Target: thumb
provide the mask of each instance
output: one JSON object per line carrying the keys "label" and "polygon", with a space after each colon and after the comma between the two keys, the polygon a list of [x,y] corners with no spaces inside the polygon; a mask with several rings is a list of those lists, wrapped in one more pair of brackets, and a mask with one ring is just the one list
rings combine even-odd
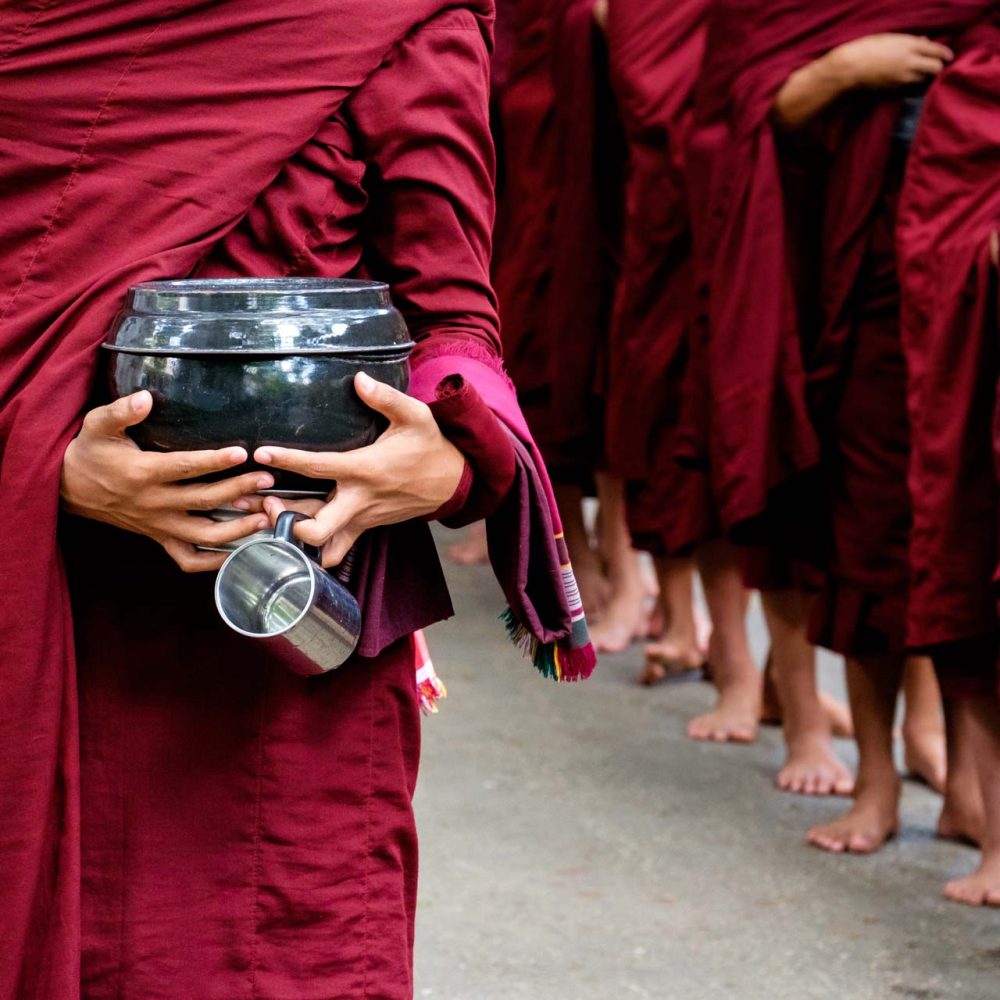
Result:
{"label": "thumb", "polygon": [[362,371],[355,376],[354,386],[361,400],[369,407],[389,419],[390,423],[413,423],[422,418],[426,407],[417,400],[399,391],[384,383],[378,382]]}
{"label": "thumb", "polygon": [[152,396],[148,391],[143,390],[128,396],[122,397],[112,403],[89,411],[84,419],[83,428],[85,432],[95,435],[110,437],[123,435],[126,428],[136,425],[148,416],[152,407]]}

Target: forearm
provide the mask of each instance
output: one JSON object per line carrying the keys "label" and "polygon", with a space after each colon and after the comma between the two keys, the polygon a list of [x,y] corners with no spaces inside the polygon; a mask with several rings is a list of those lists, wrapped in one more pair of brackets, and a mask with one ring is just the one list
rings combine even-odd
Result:
{"label": "forearm", "polygon": [[832,104],[839,96],[855,87],[856,83],[848,69],[840,58],[837,49],[833,49],[820,58],[793,72],[784,83],[775,98],[772,110],[773,119],[782,129],[793,130],[801,128]]}

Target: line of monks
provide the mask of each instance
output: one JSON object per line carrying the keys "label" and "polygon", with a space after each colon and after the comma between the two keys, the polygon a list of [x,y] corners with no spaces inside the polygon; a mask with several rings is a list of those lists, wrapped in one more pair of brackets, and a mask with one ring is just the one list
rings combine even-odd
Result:
{"label": "line of monks", "polygon": [[[788,754],[777,784],[792,793],[854,795],[846,815],[809,831],[809,842],[830,851],[874,852],[898,829],[900,782],[892,757],[896,705],[905,693],[906,766],[945,794],[939,833],[980,846],[980,867],[945,887],[950,899],[1000,906],[1000,624],[995,587],[1000,507],[996,470],[1000,197],[1000,8],[989,0],[508,0],[499,4],[492,107],[500,162],[494,265],[508,368],[554,479],[568,544],[598,648],[613,651],[648,636],[643,682],[704,667],[719,693],[715,709],[689,724],[692,739],[752,741],[762,721],[782,721]],[[816,690],[815,646],[844,654],[851,713]],[[760,591],[773,646],[763,675],[749,652],[744,617],[751,591]],[[854,733],[860,753],[857,779],[835,755],[830,736]],[[691,597],[695,571],[701,576],[711,621],[707,642]],[[583,497],[599,498],[596,533],[585,524]],[[638,550],[652,554],[658,584],[645,580]],[[455,554],[474,559],[475,536]]]}

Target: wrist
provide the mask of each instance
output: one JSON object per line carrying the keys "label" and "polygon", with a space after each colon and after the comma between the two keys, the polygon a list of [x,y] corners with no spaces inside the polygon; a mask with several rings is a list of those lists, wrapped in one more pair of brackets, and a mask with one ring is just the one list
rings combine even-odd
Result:
{"label": "wrist", "polygon": [[839,92],[845,92],[856,88],[862,84],[857,61],[854,56],[850,43],[845,43],[830,50],[814,64],[816,70],[828,87]]}

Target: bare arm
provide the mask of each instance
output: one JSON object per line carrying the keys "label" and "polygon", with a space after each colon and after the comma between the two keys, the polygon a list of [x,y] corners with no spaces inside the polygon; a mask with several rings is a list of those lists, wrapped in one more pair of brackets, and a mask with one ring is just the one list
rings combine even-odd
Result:
{"label": "bare arm", "polygon": [[784,83],[776,96],[773,107],[773,118],[782,128],[793,130],[802,127],[844,93],[857,89],[889,89],[919,82],[930,76],[936,75],[955,57],[948,47],[925,37],[899,33],[882,33],[858,38],[834,48],[818,59],[793,72]]}

